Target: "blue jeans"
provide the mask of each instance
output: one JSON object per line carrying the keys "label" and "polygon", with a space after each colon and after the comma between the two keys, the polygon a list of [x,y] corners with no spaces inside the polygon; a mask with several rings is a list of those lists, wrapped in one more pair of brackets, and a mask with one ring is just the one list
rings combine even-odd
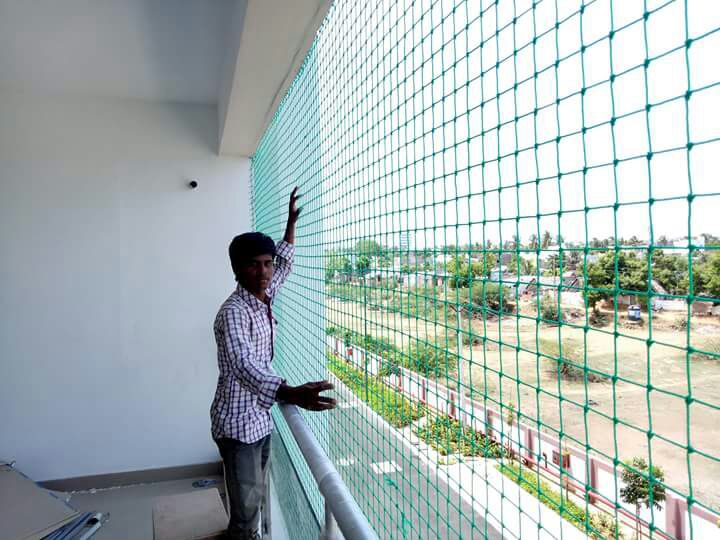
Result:
{"label": "blue jeans", "polygon": [[243,443],[234,439],[224,438],[215,440],[220,452],[224,466],[226,487],[230,510],[230,519],[228,529],[228,537],[232,540],[253,540],[260,537],[258,532],[259,526],[260,509],[263,504],[266,491],[268,462],[270,451],[270,435],[254,443]]}

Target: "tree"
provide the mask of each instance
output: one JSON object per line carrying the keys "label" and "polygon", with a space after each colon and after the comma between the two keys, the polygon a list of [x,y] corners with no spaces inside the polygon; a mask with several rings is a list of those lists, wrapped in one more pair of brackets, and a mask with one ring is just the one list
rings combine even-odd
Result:
{"label": "tree", "polygon": [[500,283],[486,282],[472,283],[472,291],[468,288],[460,288],[456,291],[457,297],[461,303],[469,307],[471,304],[473,313],[485,316],[488,312],[493,315],[512,313],[514,308],[510,301],[512,295],[509,288],[500,286]]}
{"label": "tree", "polygon": [[508,287],[501,287],[500,284],[487,282],[483,284],[478,283],[473,286],[472,291],[472,303],[482,307],[482,312],[489,311],[498,314],[501,312],[506,314],[512,312],[513,308],[509,301],[512,296]]}
{"label": "tree", "polygon": [[521,270],[524,275],[531,275],[536,273],[536,267],[535,263],[532,259],[526,258],[521,258]]}
{"label": "tree", "polygon": [[482,262],[476,263],[477,267],[476,275],[482,275],[489,276],[492,270],[497,267],[498,263],[498,254],[491,252],[487,251],[482,254]]}
{"label": "tree", "polygon": [[377,261],[378,267],[382,268],[386,268],[392,266],[392,261],[391,259],[388,255],[384,254],[378,257]]}
{"label": "tree", "polygon": [[519,237],[518,235],[513,235],[512,240],[507,240],[502,244],[503,246],[503,250],[508,251],[515,250],[519,249],[520,246]]}
{"label": "tree", "polygon": [[667,255],[661,250],[653,252],[652,263],[652,277],[665,289],[671,294],[678,295],[687,294],[688,286],[688,265],[687,258],[680,255],[673,254]]}
{"label": "tree", "polygon": [[362,255],[357,258],[355,265],[357,271],[359,275],[363,276],[369,271],[370,265],[370,261],[369,257],[365,255]]}
{"label": "tree", "polygon": [[580,252],[574,250],[570,252],[567,261],[567,265],[568,269],[572,270],[576,270],[581,263],[582,259],[582,256]]}
{"label": "tree", "polygon": [[348,258],[345,256],[340,255],[336,253],[332,253],[328,255],[325,270],[325,279],[329,282],[340,272],[349,273],[352,271],[352,266]]}
{"label": "tree", "polygon": [[510,258],[508,265],[508,267],[511,272],[519,272],[519,274],[525,274],[525,259],[519,257],[517,253],[513,253]]}
{"label": "tree", "polygon": [[468,282],[469,274],[469,265],[462,259],[456,256],[452,256],[450,260],[446,264],[446,270],[451,276],[449,280],[449,286],[452,288],[466,287]]}
{"label": "tree", "polygon": [[560,272],[560,256],[558,253],[554,253],[549,256],[547,260],[546,271],[546,275],[551,276],[559,276]]}
{"label": "tree", "polygon": [[376,256],[383,254],[385,250],[379,243],[373,240],[361,240],[356,243],[355,250],[358,255],[364,255],[369,257]]}
{"label": "tree", "polygon": [[713,251],[710,255],[706,256],[704,261],[697,265],[693,264],[693,268],[697,275],[697,280],[695,283],[695,294],[699,293],[716,298],[720,298],[720,251]]}
{"label": "tree", "polygon": [[[613,297],[613,290],[618,288],[624,291],[646,294],[648,286],[647,279],[647,260],[639,258],[634,252],[619,251],[621,252],[606,252],[599,257],[597,262],[587,264],[586,270],[588,278],[587,283],[588,287],[595,289],[605,289],[597,291],[588,291],[586,295],[586,302],[589,307],[595,308],[596,303],[603,299],[609,299]],[[618,278],[616,284],[615,273],[616,257],[617,261]]]}
{"label": "tree", "polygon": [[510,258],[508,263],[508,267],[509,271],[514,272],[518,272],[518,263],[520,275],[530,275],[535,274],[535,263],[532,258],[521,257],[517,253],[513,253]]}
{"label": "tree", "polygon": [[546,249],[550,246],[552,239],[550,232],[546,230],[543,235],[542,239],[541,246],[542,249]]}
{"label": "tree", "polygon": [[447,272],[452,275],[449,280],[449,286],[455,288],[468,287],[471,280],[472,279],[479,276],[481,272],[481,267],[478,262],[470,264],[463,258],[453,256],[446,266]]}
{"label": "tree", "polygon": [[536,234],[532,234],[529,239],[528,245],[530,249],[536,250],[538,247],[538,238]]}
{"label": "tree", "polygon": [[720,245],[720,237],[718,237],[708,233],[705,233],[700,236],[703,236],[705,241],[705,246],[716,246]]}
{"label": "tree", "polygon": [[[638,516],[641,504],[648,508],[652,505],[658,509],[662,508],[660,503],[666,499],[665,487],[662,483],[665,479],[662,469],[654,465],[650,471],[650,468],[644,458],[635,457],[625,463],[622,473],[622,480],[625,485],[620,491],[621,498],[625,503],[634,505]],[[638,519],[636,533],[640,539],[640,523]]]}

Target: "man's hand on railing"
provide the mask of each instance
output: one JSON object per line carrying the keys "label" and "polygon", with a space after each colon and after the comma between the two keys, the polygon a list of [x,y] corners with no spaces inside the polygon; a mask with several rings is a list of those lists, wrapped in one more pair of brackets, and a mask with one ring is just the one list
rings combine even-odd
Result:
{"label": "man's hand on railing", "polygon": [[281,384],[277,392],[277,401],[280,401],[296,405],[307,410],[316,411],[330,410],[336,407],[336,400],[329,397],[319,395],[322,391],[331,390],[335,387],[329,381],[318,381],[316,382],[309,382],[299,386],[290,386],[284,383]]}

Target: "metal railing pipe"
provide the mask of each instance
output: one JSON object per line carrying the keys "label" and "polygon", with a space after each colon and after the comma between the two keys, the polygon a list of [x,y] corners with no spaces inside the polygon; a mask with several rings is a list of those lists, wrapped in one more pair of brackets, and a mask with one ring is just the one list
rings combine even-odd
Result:
{"label": "metal railing pipe", "polygon": [[[333,524],[332,517],[346,540],[378,540],[378,536],[367,520],[339,473],[320,445],[302,416],[296,406],[284,403],[280,403],[279,407],[317,483],[319,489],[325,500],[326,523]],[[333,534],[330,530],[325,534]],[[329,509],[331,516],[327,515]]]}

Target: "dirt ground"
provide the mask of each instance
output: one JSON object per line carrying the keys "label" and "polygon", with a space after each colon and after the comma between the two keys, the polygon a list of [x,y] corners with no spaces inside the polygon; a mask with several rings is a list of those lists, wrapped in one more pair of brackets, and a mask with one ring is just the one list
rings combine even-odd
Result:
{"label": "dirt ground", "polygon": [[[720,463],[701,454],[720,458],[720,361],[686,354],[687,334],[680,321],[681,314],[664,313],[653,315],[652,329],[647,323],[632,327],[622,316],[615,336],[613,324],[584,331],[584,317],[568,318],[566,322],[580,327],[539,325],[535,321],[512,316],[493,320],[472,320],[472,331],[478,344],[463,347],[462,379],[466,392],[481,399],[484,393],[493,401],[513,405],[527,423],[541,423],[545,431],[557,433],[561,430],[580,442],[580,449],[586,443],[609,458],[628,459],[634,456],[648,457],[649,444],[654,464],[664,468],[667,484],[682,494],[689,494],[690,477],[694,498],[712,507],[720,506]],[[412,337],[429,338],[446,334],[444,322],[437,324],[380,311],[372,311],[357,303],[328,300],[326,312],[328,323],[392,339],[400,347]],[[573,381],[557,377],[557,365],[550,359],[536,357],[538,343],[543,354],[557,355],[558,344],[562,344],[564,356],[583,366],[586,357],[588,368],[596,372],[596,382]],[[695,348],[720,335],[720,323],[714,318],[692,319],[690,337]],[[695,450],[687,460],[687,445]],[[522,307],[521,315],[535,316]],[[455,323],[449,322],[450,333],[454,333]],[[481,338],[484,334],[488,340],[483,346]],[[605,313],[611,322],[613,313]]]}

